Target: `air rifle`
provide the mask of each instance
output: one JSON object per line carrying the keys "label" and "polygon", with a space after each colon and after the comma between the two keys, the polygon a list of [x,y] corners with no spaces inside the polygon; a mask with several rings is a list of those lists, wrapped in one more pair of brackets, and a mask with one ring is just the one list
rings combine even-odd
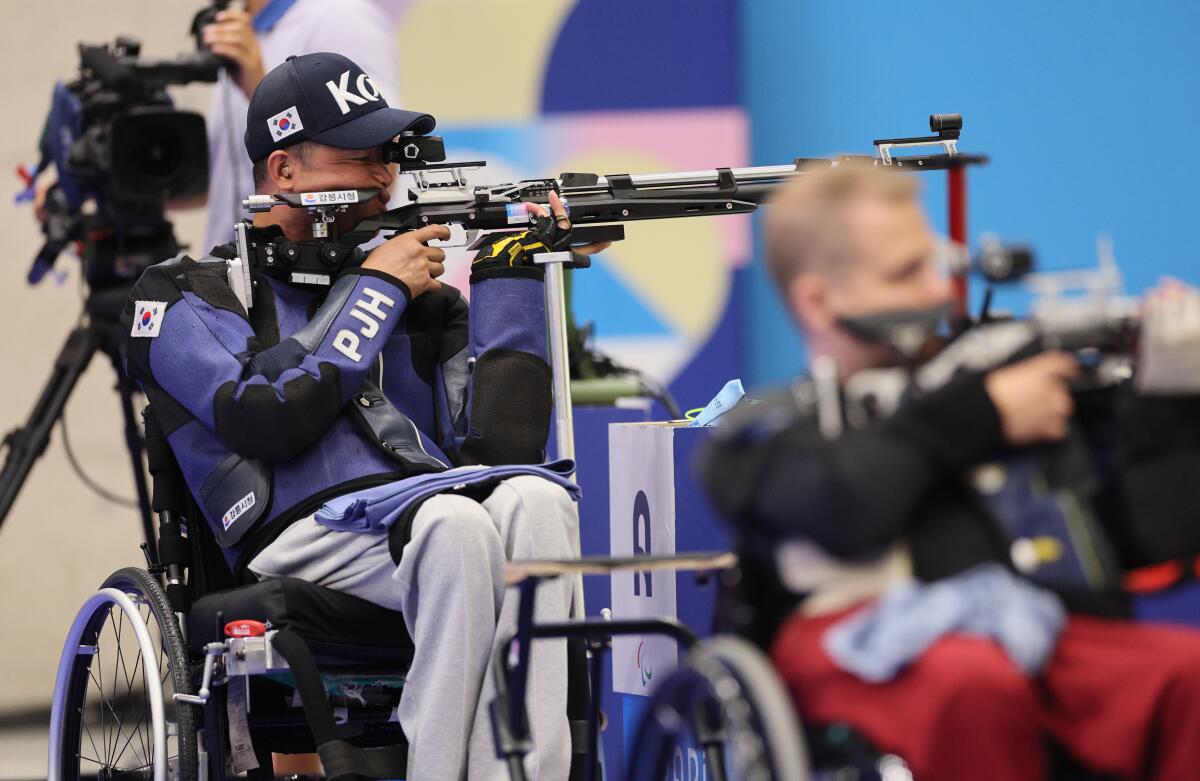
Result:
{"label": "air rifle", "polygon": [[[557,192],[569,206],[577,243],[624,239],[624,221],[752,213],[780,184],[800,174],[802,167],[825,163],[831,166],[850,158],[798,158],[785,165],[642,174],[563,173],[556,179],[538,179],[491,186],[469,187],[464,172],[484,166],[483,162],[445,163],[440,143],[406,153],[404,139],[390,147],[391,159],[415,176],[417,188],[409,193],[413,202],[358,223],[354,232],[405,231],[436,223],[462,228],[467,245],[474,245],[480,232],[522,229],[532,220],[520,202],[546,203],[550,192]],[[936,136],[875,140],[878,156],[870,159],[876,164],[911,170],[939,170],[986,161],[984,157],[957,153],[956,143],[962,126],[961,114],[931,115],[930,126]],[[940,153],[915,156],[897,156],[894,149],[939,145]],[[433,152],[433,159],[420,160],[426,150]]]}
{"label": "air rifle", "polygon": [[[436,136],[403,136],[383,147],[386,161],[397,163],[399,171],[412,174],[416,187],[409,192],[410,203],[360,221],[340,243],[333,229],[334,212],[373,195],[370,190],[252,196],[243,203],[252,213],[283,205],[308,209],[315,214],[315,237],[345,247],[377,232],[400,233],[435,223],[449,226],[453,237],[442,246],[478,246],[482,233],[520,231],[533,221],[522,202],[548,203],[549,192],[556,192],[567,203],[574,228],[573,241],[578,244],[624,239],[624,221],[751,213],[782,183],[803,173],[804,168],[825,163],[832,167],[846,160],[859,159],[900,170],[926,171],[955,169],[986,162],[985,156],[961,154],[956,148],[963,121],[960,114],[930,115],[931,136],[874,140],[878,156],[841,156],[834,158],[798,158],[785,165],[642,174],[562,173],[560,177],[472,187],[465,174],[487,165],[482,161],[446,163],[443,140]],[[898,155],[897,150],[938,145],[942,149],[934,154]],[[342,249],[329,248],[329,262],[333,265]]]}

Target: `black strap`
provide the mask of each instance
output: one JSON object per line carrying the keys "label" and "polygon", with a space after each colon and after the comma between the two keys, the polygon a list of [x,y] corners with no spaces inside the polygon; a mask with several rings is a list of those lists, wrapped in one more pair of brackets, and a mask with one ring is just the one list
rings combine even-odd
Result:
{"label": "black strap", "polygon": [[301,697],[303,709],[328,781],[352,781],[401,778],[407,774],[407,745],[391,746],[367,749],[356,747],[342,739],[331,708],[319,670],[308,646],[301,637],[290,630],[282,629],[273,634],[272,647],[287,661]]}
{"label": "black strap", "polygon": [[159,562],[163,565],[179,564],[188,568],[191,564],[191,549],[188,541],[183,535],[183,529],[182,522],[172,512],[164,512],[160,518],[158,547],[159,555]]}
{"label": "black strap", "polygon": [[302,699],[304,712],[317,746],[336,740],[340,737],[319,670],[308,646],[297,634],[287,629],[276,631],[271,645],[288,663]]}
{"label": "black strap", "polygon": [[407,776],[407,759],[408,749],[406,744],[365,749],[357,747],[343,740],[336,740],[318,746],[318,751],[327,781],[359,781],[359,779],[393,779]]}
{"label": "black strap", "polygon": [[267,349],[280,343],[277,304],[274,288],[264,280],[260,283],[255,285],[253,305],[249,314],[249,321],[257,339],[259,349]]}
{"label": "black strap", "polygon": [[152,476],[153,488],[152,507],[155,512],[171,511],[182,514],[185,506],[183,479],[162,427],[150,406],[146,406],[143,411],[143,416],[148,469]]}

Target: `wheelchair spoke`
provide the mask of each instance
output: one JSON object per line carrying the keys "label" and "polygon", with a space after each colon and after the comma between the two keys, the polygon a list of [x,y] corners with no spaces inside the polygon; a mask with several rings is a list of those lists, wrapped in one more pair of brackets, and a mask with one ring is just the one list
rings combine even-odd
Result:
{"label": "wheelchair spoke", "polygon": [[[102,696],[113,719],[113,727],[107,731],[105,759],[108,767],[117,768],[129,749],[133,749],[134,759],[147,764],[151,753],[141,728],[146,716],[145,706],[139,720],[130,727],[135,705],[133,696],[136,689],[134,681],[142,668],[140,643],[138,647],[138,655],[131,673],[125,654],[121,652],[121,640],[124,634],[124,612],[120,611],[119,615],[114,621],[110,607],[109,623],[114,635],[115,654],[111,700]],[[126,686],[123,698],[118,699],[117,688],[122,677]],[[116,710],[117,701],[121,706],[120,714]],[[132,743],[135,736],[138,740],[137,744]],[[145,686],[142,693],[145,697]]]}
{"label": "wheelchair spoke", "polygon": [[[153,764],[154,748],[150,701],[150,682],[139,644],[134,666],[130,673],[127,661],[122,655],[122,666],[128,688],[128,707],[123,709],[122,713],[129,713],[133,706],[133,696],[139,676],[142,684],[142,711],[136,722],[130,725],[128,719],[122,724],[117,739],[119,746],[115,748],[112,764],[118,767],[128,752],[132,752],[132,760],[142,763],[132,770],[148,768]],[[164,690],[171,675],[165,648],[152,611],[147,605],[139,603],[139,613],[151,632],[152,642],[158,633],[157,656],[162,675],[159,681]],[[172,724],[177,722],[168,716],[167,723]],[[118,622],[118,628],[123,627],[123,622]],[[168,759],[172,755],[168,747]],[[168,703],[164,701],[165,708]]]}
{"label": "wheelchair spoke", "polygon": [[[101,699],[104,700],[103,672],[103,663],[101,657],[101,646],[99,642],[99,636],[103,628],[97,631],[93,641],[96,651],[89,665],[89,676],[93,682],[96,682]],[[108,739],[107,718],[102,706],[100,712],[101,721],[100,726],[102,740],[105,750],[103,757],[107,758],[108,746]],[[86,691],[85,693],[84,703],[86,711]],[[97,681],[97,674],[100,679]]]}
{"label": "wheelchair spoke", "polygon": [[[86,718],[81,711],[80,717],[81,723],[91,745],[93,751],[98,759],[101,753],[97,747],[91,731],[90,727],[87,723]],[[86,705],[86,697],[85,699],[85,707]]]}
{"label": "wheelchair spoke", "polygon": [[[153,739],[149,733],[150,721],[146,719],[150,709],[149,700],[149,688],[143,674],[143,705],[142,716],[134,727],[134,730],[137,734],[143,750],[143,755],[148,762],[152,759],[153,753]],[[141,728],[143,723],[147,726],[147,730],[144,735]],[[139,648],[139,663],[141,656]]]}
{"label": "wheelchair spoke", "polygon": [[[117,653],[122,673],[126,683],[126,695],[122,704],[122,719],[120,724],[117,739],[118,743],[124,734],[124,729],[127,724],[132,706],[132,694],[134,689],[124,653]],[[119,613],[117,647],[119,652],[121,647],[120,636],[124,623],[124,610]],[[112,760],[115,767],[124,754],[124,746]],[[140,656],[140,645],[139,647],[139,658]],[[114,700],[116,699],[114,689]],[[132,737],[132,731],[129,736]]]}
{"label": "wheelchair spoke", "polygon": [[[142,715],[131,733],[131,739],[135,731],[147,756],[149,756],[149,752],[146,748],[148,742],[143,739],[140,730],[140,726],[144,721],[149,709],[149,702],[148,687],[145,678],[145,672],[142,668],[142,656],[140,646],[137,658],[135,662],[133,677],[136,681],[139,669],[142,669],[143,694],[143,706]],[[131,696],[132,694],[132,684],[131,686]]]}
{"label": "wheelchair spoke", "polygon": [[[112,629],[115,640],[114,651],[114,668],[112,672],[112,691],[110,709],[113,719],[113,728],[116,734],[111,739],[109,755],[106,759],[110,767],[113,765],[117,746],[122,734],[122,716],[115,711],[115,706],[118,702],[117,694],[118,676],[122,659],[120,649],[120,640],[121,634],[120,627],[114,617],[110,606],[109,623]],[[126,708],[122,703],[122,714]]]}
{"label": "wheelchair spoke", "polygon": [[[85,689],[85,695],[79,710],[79,716],[82,729],[86,734],[97,762],[104,754],[97,745],[91,727],[88,723],[87,710],[87,698]],[[80,744],[80,751],[83,751],[82,735],[81,731]],[[103,745],[103,739],[100,744]],[[103,714],[102,708],[100,713]]]}
{"label": "wheelchair spoke", "polygon": [[[149,756],[150,752],[146,748],[146,743],[142,737],[141,727],[146,717],[146,710],[143,710],[142,715],[122,746],[120,752],[115,758],[114,765],[123,757],[127,748],[131,747],[133,737],[137,734],[143,750],[143,754],[138,756]],[[136,755],[137,753],[136,747],[133,747]]]}
{"label": "wheelchair spoke", "polygon": [[143,761],[144,755],[137,745],[132,743],[132,732],[126,740],[126,744],[115,759],[113,763],[114,768],[117,767],[120,761],[125,756],[126,747],[133,750],[131,760],[138,761]]}
{"label": "wheelchair spoke", "polygon": [[[131,732],[131,737],[136,734],[141,750],[140,752],[135,752],[136,755],[143,758],[148,763],[152,761],[155,752],[154,751],[153,739],[150,733],[150,727],[153,719],[148,719],[149,713],[148,702],[142,713],[138,720],[134,725]],[[130,740],[131,748],[133,747],[132,740]]]}
{"label": "wheelchair spoke", "polygon": [[[95,684],[103,699],[102,664],[100,658],[100,647],[96,645],[96,652],[89,661],[88,670],[89,682]],[[102,745],[107,749],[106,739],[106,721],[103,705],[99,709],[100,723],[99,728]],[[81,720],[86,720],[88,707],[88,693],[89,687],[85,684],[85,688],[80,716]],[[97,759],[106,755],[98,751]],[[101,675],[101,680],[97,681],[97,671]]]}
{"label": "wheelchair spoke", "polygon": [[103,733],[105,750],[103,758],[106,763],[111,764],[111,758],[115,748],[115,740],[112,740],[112,734],[109,728],[105,712],[112,714],[114,722],[119,724],[119,720],[112,704],[104,693],[102,683],[103,677],[101,672],[100,682],[89,671],[89,675],[92,681],[97,683],[101,700],[100,714],[104,729]]}

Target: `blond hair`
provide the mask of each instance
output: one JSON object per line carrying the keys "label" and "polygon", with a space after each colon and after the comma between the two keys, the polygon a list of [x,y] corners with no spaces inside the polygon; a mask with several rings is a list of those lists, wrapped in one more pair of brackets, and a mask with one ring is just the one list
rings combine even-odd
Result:
{"label": "blond hair", "polygon": [[826,162],[810,163],[801,169],[804,174],[787,183],[770,199],[764,222],[765,243],[768,269],[778,289],[785,295],[793,280],[802,273],[810,271],[834,274],[856,259],[848,235],[847,211],[852,204],[862,198],[878,198],[895,204],[915,198],[918,186],[912,177],[878,167],[867,161],[849,160],[832,167]]}

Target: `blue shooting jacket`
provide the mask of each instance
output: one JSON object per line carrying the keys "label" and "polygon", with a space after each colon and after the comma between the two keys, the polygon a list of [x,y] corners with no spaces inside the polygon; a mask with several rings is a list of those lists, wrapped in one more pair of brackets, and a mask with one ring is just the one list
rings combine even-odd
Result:
{"label": "blue shooting jacket", "polygon": [[[471,276],[472,306],[450,285],[413,298],[403,282],[379,271],[353,267],[343,270],[328,288],[300,287],[256,271],[252,306],[247,313],[226,283],[226,260],[234,256],[231,244],[198,261],[182,255],[147,269],[133,288],[124,313],[128,372],[142,387],[178,461],[187,484],[236,577],[244,579],[249,560],[295,520],[314,513],[329,500],[353,494],[367,506],[389,492],[393,503],[417,500],[443,484],[432,477],[458,466],[478,466],[469,480],[532,472],[562,482],[563,466],[541,469],[550,424],[551,388],[542,269],[523,266],[482,270]],[[356,493],[376,487],[380,495]]]}

